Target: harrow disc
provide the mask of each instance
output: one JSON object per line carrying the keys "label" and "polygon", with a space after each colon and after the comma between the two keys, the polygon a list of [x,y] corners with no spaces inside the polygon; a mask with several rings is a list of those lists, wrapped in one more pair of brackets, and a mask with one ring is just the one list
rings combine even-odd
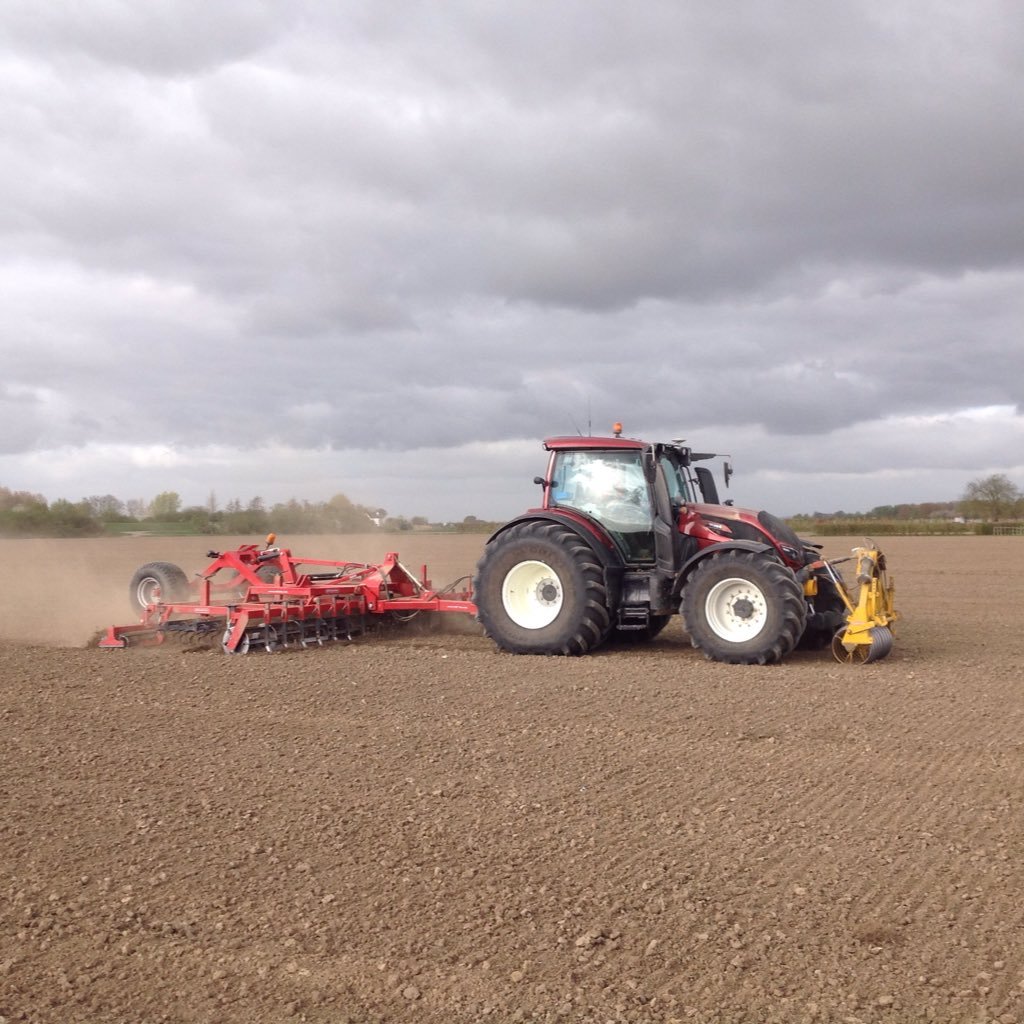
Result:
{"label": "harrow disc", "polygon": [[831,647],[833,655],[838,662],[848,664],[866,664],[883,659],[891,652],[893,644],[893,635],[890,629],[884,626],[875,626],[868,631],[872,641],[867,644],[843,644],[843,638],[846,633],[845,627],[837,631],[833,638]]}
{"label": "harrow disc", "polygon": [[248,632],[244,632],[236,649],[231,649],[228,645],[231,637],[232,631],[231,627],[226,628],[222,637],[221,647],[224,653],[231,655],[238,654],[248,654],[250,646],[250,638]]}
{"label": "harrow disc", "polygon": [[224,633],[221,646],[225,653],[232,654],[246,654],[253,650],[263,649],[265,653],[274,653],[282,644],[277,628],[267,625],[259,625],[247,629],[243,634],[236,649],[232,651],[228,646],[231,633],[230,626]]}

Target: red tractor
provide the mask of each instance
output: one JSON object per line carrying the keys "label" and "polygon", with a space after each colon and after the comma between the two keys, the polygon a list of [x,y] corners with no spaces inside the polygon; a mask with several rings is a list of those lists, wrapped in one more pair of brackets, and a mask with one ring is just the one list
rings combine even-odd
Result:
{"label": "red tractor", "polygon": [[[500,648],[515,653],[582,655],[610,640],[653,639],[677,611],[682,614],[692,644],[713,660],[737,664],[780,663],[797,645],[822,649],[843,635],[852,606],[835,568],[778,517],[721,503],[710,468],[694,464],[717,456],[693,451],[682,442],[650,443],[622,437],[618,423],[613,437],[554,437],[544,443],[550,455],[546,476],[534,479],[543,489],[543,503],[505,525],[489,538],[474,578],[474,598],[483,630]],[[870,623],[875,630],[856,650],[858,660],[876,660],[892,648],[887,626]],[[725,485],[732,471],[726,462]]]}

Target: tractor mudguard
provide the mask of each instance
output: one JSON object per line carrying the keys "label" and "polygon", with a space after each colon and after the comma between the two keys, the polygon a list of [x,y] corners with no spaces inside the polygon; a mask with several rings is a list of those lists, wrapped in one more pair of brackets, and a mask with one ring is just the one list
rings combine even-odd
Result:
{"label": "tractor mudguard", "polygon": [[709,557],[723,551],[734,550],[746,551],[758,553],[769,553],[777,559],[778,555],[776,550],[771,544],[739,539],[714,544],[701,549],[684,562],[678,574],[674,590],[675,596],[678,597],[687,579],[697,565]]}
{"label": "tractor mudguard", "polygon": [[541,521],[557,523],[573,531],[591,550],[601,566],[607,591],[617,601],[625,565],[613,541],[598,524],[575,514],[559,509],[532,509],[503,525],[488,537],[487,545],[513,527],[523,523]]}
{"label": "tractor mudguard", "polygon": [[506,523],[489,536],[486,543],[490,544],[494,539],[516,525],[530,521],[547,521],[556,522],[567,527],[577,534],[593,551],[605,570],[621,569],[623,564],[615,545],[599,525],[567,512],[560,510],[533,509]]}

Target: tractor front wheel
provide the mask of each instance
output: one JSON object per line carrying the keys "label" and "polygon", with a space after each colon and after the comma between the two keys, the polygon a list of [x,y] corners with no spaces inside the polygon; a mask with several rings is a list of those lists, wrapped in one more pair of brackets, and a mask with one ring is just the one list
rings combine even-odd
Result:
{"label": "tractor front wheel", "polygon": [[486,634],[503,650],[518,654],[582,655],[603,643],[612,628],[604,573],[592,551],[575,532],[558,523],[539,520],[520,523],[500,534],[487,545],[477,567],[473,588],[480,622]]}
{"label": "tractor front wheel", "polygon": [[732,550],[711,555],[694,570],[683,591],[682,612],[692,645],[702,651],[708,659],[733,664],[772,664],[780,662],[794,649],[804,630],[807,611],[802,589],[791,571],[774,559],[758,552]]}
{"label": "tractor front wheel", "polygon": [[133,576],[129,588],[129,600],[134,610],[141,615],[148,606],[157,602],[172,603],[185,600],[189,592],[189,582],[183,570],[175,564],[163,562],[151,562],[140,567]]}

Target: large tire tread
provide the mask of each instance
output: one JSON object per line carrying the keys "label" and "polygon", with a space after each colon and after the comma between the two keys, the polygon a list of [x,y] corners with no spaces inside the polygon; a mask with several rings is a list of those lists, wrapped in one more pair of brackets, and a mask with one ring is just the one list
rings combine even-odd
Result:
{"label": "large tire tread", "polygon": [[[527,521],[511,527],[488,544],[478,564],[474,584],[479,620],[486,634],[503,650],[518,654],[545,654],[576,656],[587,653],[604,642],[611,628],[607,588],[602,568],[593,560],[593,552],[572,530],[558,523],[543,521]],[[502,605],[501,588],[505,576],[518,560],[541,559],[557,573],[562,587],[564,605],[555,621],[543,629],[527,630],[513,623]]]}
{"label": "large tire tread", "polygon": [[143,585],[159,587],[161,601],[165,603],[175,603],[187,599],[190,591],[188,579],[183,570],[175,564],[166,562],[151,562],[143,565],[134,573],[129,586],[129,600],[134,610],[141,614],[147,606],[140,598],[140,589],[145,589]]}
{"label": "large tire tread", "polygon": [[[707,659],[732,664],[778,664],[795,649],[804,631],[807,615],[806,604],[802,589],[791,571],[775,559],[754,552],[742,551],[726,551],[711,556],[698,566],[683,590],[682,611],[692,645],[701,650]],[[769,621],[761,634],[751,640],[740,643],[732,643],[717,634],[707,622],[704,605],[708,589],[718,577],[728,574],[755,580],[771,606]]]}

